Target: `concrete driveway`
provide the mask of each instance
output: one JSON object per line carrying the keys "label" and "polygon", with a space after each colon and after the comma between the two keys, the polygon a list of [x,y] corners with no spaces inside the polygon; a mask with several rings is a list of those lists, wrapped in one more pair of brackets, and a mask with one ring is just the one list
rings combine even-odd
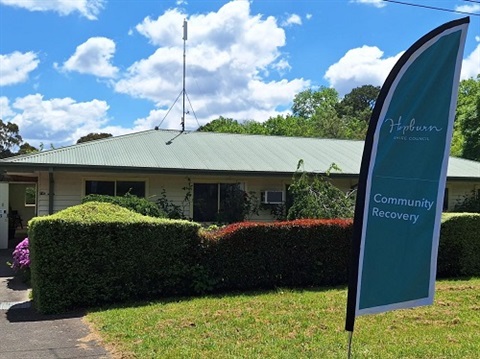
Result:
{"label": "concrete driveway", "polygon": [[8,250],[0,250],[0,359],[59,358],[113,358],[91,332],[83,320],[84,313],[80,312],[70,313],[63,315],[43,315],[36,312],[31,306],[29,295],[30,289],[15,276],[13,272],[5,263],[11,260],[12,249]]}

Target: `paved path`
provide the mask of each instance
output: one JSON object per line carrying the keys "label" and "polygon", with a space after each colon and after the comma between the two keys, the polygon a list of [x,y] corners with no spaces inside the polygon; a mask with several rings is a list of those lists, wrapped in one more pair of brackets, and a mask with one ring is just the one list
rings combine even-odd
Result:
{"label": "paved path", "polygon": [[44,359],[57,358],[111,358],[110,354],[101,346],[83,321],[83,313],[79,312],[62,315],[41,315],[32,308],[29,296],[29,288],[15,278],[11,269],[6,265],[6,261],[11,261],[11,250],[0,250],[0,359]]}

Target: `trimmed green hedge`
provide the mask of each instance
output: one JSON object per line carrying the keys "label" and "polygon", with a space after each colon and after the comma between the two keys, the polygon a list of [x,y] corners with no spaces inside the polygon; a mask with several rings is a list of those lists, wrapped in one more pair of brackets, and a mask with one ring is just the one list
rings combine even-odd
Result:
{"label": "trimmed green hedge", "polygon": [[[161,296],[182,295],[235,290],[266,289],[276,287],[297,287],[346,285],[350,246],[353,228],[352,220],[301,220],[271,223],[237,223],[215,231],[201,231],[198,224],[186,221],[153,218],[144,216],[112,204],[89,202],[65,210],[51,216],[34,218],[29,224],[32,283],[35,308],[44,313],[60,312],[71,309],[139,299],[153,299]],[[438,277],[480,276],[480,214],[449,214],[443,216],[438,259]]]}
{"label": "trimmed green hedge", "polygon": [[438,259],[437,277],[480,276],[480,214],[476,213],[447,213],[443,215],[440,236]]}
{"label": "trimmed green hedge", "polygon": [[297,220],[288,222],[266,223],[240,223],[232,225],[213,233],[205,234],[205,250],[203,268],[209,268],[211,279],[215,285],[215,290],[220,290],[270,288],[280,286],[298,287],[334,285],[346,283],[349,254],[349,245],[353,227],[351,220]]}
{"label": "trimmed green hedge", "polygon": [[138,197],[134,195],[128,193],[123,196],[115,196],[92,194],[86,196],[82,199],[82,203],[93,202],[100,202],[111,203],[123,207],[140,214],[147,216],[161,218],[167,218],[167,214],[162,210],[159,207],[156,203],[151,202],[147,199]]}
{"label": "trimmed green hedge", "polygon": [[142,216],[119,206],[106,203],[89,202],[78,206],[72,207],[51,216],[35,218],[29,222],[29,229],[32,281],[35,307],[40,311],[46,313],[60,312],[78,307],[92,306],[112,302],[151,298],[162,295],[190,294],[193,287],[192,278],[200,241],[198,234],[199,225],[188,221],[160,219]]}

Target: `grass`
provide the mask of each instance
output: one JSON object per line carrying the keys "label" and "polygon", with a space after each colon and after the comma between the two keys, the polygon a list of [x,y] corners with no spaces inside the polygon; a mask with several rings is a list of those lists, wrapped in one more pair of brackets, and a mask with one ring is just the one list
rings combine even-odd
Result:
{"label": "grass", "polygon": [[[105,309],[89,313],[87,319],[106,344],[114,348],[119,357],[131,358],[346,358],[348,336],[344,329],[346,294],[346,288],[320,288],[309,290],[278,290],[269,292],[234,294],[196,298],[179,298],[151,303],[143,303],[128,307]],[[357,317],[351,358],[477,358],[480,351],[480,278],[475,279],[437,282],[435,305],[368,316]]]}

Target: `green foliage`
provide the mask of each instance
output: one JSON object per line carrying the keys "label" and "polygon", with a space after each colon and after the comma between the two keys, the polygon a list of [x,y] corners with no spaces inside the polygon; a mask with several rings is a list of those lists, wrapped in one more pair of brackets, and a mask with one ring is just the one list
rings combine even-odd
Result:
{"label": "green foliage", "polygon": [[365,85],[363,86],[352,89],[350,93],[346,94],[344,98],[338,103],[336,107],[339,117],[355,118],[368,124],[378,96],[380,92],[380,86]]}
{"label": "green foliage", "polygon": [[158,198],[156,202],[159,208],[165,213],[167,218],[174,219],[185,219],[184,213],[181,206],[174,203],[170,200],[168,198],[166,194],[166,190],[162,188],[162,191],[159,198]]}
{"label": "green foliage", "polygon": [[[59,312],[79,307],[96,306],[108,303],[157,298],[162,296],[183,295],[223,291],[288,287],[330,286],[346,283],[353,224],[351,220],[301,220],[271,223],[244,222],[209,231],[192,222],[146,217],[110,203],[89,202],[48,216],[34,218],[29,224],[29,243],[32,283],[37,309],[45,313]],[[480,242],[477,234],[480,222],[480,214],[448,214],[443,218],[438,259],[438,277],[480,276]]]}
{"label": "green foliage", "polygon": [[233,183],[231,184],[222,184],[223,195],[221,200],[219,213],[217,215],[217,223],[222,224],[229,224],[244,221],[248,217],[254,214],[258,215],[259,208],[258,199],[254,191],[249,193],[241,189],[239,183]]}
{"label": "green foliage", "polygon": [[245,133],[245,129],[242,124],[230,118],[225,118],[221,116],[219,118],[214,120],[210,122],[205,125],[201,126],[196,130],[199,132],[211,132],[234,133]]}
{"label": "green foliage", "polygon": [[4,122],[0,118],[0,158],[3,158],[11,156],[15,154],[12,150],[16,147],[20,146],[22,142],[22,138],[19,133],[19,129],[17,125],[13,123],[9,122]]}
{"label": "green foliage", "polygon": [[204,267],[209,268],[212,277],[216,283],[216,290],[237,290],[271,288],[280,286],[297,287],[302,287],[314,285],[333,285],[346,283],[347,277],[347,268],[350,238],[352,234],[352,220],[300,220],[298,221],[267,223],[237,223],[223,228],[216,232],[205,232],[205,244]]}
{"label": "green foliage", "polygon": [[443,215],[440,240],[439,245],[437,277],[480,276],[480,243],[478,235],[478,230],[480,227],[480,214],[454,213],[448,213]]}
{"label": "green foliage", "polygon": [[461,89],[461,96],[459,97],[458,116],[460,123],[464,141],[463,145],[462,158],[480,161],[480,92],[480,74],[479,74],[476,81],[473,79],[462,81],[460,91]]}
{"label": "green foliage", "polygon": [[361,139],[365,137],[367,126],[379,91],[378,87],[368,85],[354,89],[341,100],[337,91],[333,88],[321,87],[317,90],[308,89],[297,94],[293,100],[292,115],[280,115],[270,118],[263,122],[258,122],[250,120],[242,123],[230,118],[221,117],[199,128],[198,131],[222,132],[227,133],[271,135],[282,136],[314,137],[333,138]]}
{"label": "green foliage", "polygon": [[454,212],[461,212],[480,213],[480,192],[477,190],[473,190],[469,193],[471,194],[466,194],[463,199],[463,200],[458,201],[454,208]]}
{"label": "green foliage", "polygon": [[331,183],[329,179],[330,172],[334,169],[340,170],[334,163],[327,171],[325,175],[317,174],[311,175],[299,169],[303,167],[302,159],[298,164],[296,173],[294,175],[293,182],[289,187],[289,191],[293,198],[293,203],[288,211],[287,218],[290,220],[304,218],[321,218],[325,219],[332,218],[352,218],[354,211],[354,198],[351,193],[346,194]]}
{"label": "green foliage", "polygon": [[40,150],[33,146],[32,146],[28,143],[24,143],[19,146],[18,155],[25,155],[38,152]]}
{"label": "green foliage", "polygon": [[108,133],[88,133],[90,134],[81,137],[77,140],[77,144],[91,141],[100,139],[112,137],[112,134]]}
{"label": "green foliage", "polygon": [[475,160],[480,160],[480,75],[475,79],[471,78],[460,82],[453,137],[451,154],[465,158]]}
{"label": "green foliage", "polygon": [[93,202],[102,202],[115,204],[119,206],[123,207],[140,214],[147,216],[162,218],[167,217],[167,214],[160,209],[156,204],[144,198],[140,198],[136,196],[129,193],[127,193],[123,196],[114,196],[91,194],[86,196],[82,199],[82,203]]}
{"label": "green foliage", "polygon": [[319,112],[325,112],[334,109],[339,100],[338,92],[335,89],[322,86],[319,90],[315,91],[311,89],[306,90],[301,92],[294,97],[292,108],[293,115],[297,117],[306,118],[312,118]]}
{"label": "green foliage", "polygon": [[199,225],[190,222],[146,217],[110,203],[89,202],[78,206],[71,207],[54,215],[34,218],[29,223],[32,286],[35,297],[34,305],[41,312],[48,313],[59,312],[79,307],[94,306],[108,303],[151,298],[166,295],[188,294],[194,291],[193,273],[199,261],[197,257],[200,240],[198,235]]}
{"label": "green foliage", "polygon": [[166,213],[166,217],[172,219],[188,219],[185,215],[186,209],[190,207],[192,196],[192,191],[193,187],[190,178],[187,178],[187,185],[182,188],[185,192],[185,195],[181,205],[179,205],[168,199],[165,188],[163,189],[156,203],[163,212]]}
{"label": "green foliage", "polygon": [[277,136],[310,137],[314,135],[312,126],[309,120],[302,117],[299,117],[287,115],[279,115],[276,117],[270,117],[267,121],[263,123],[264,134]]}
{"label": "green foliage", "polygon": [[[347,335],[343,329],[345,318],[346,288],[322,288],[293,289],[280,288],[269,291],[227,294],[185,299],[177,298],[114,308],[108,307],[88,313],[86,318],[94,327],[104,342],[115,348],[120,356],[136,358],[300,358],[338,359],[347,357]],[[352,359],[433,359],[477,359],[480,352],[480,340],[476,340],[480,318],[479,304],[480,278],[465,280],[438,281],[436,285],[435,304],[407,310],[397,310],[377,315],[368,315],[357,318],[358,329],[353,336]]]}

